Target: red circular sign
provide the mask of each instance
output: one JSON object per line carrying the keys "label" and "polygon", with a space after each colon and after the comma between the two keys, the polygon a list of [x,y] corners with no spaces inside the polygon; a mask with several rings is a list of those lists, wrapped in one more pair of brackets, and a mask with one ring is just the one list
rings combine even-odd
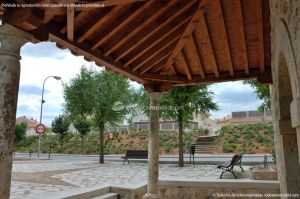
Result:
{"label": "red circular sign", "polygon": [[112,140],[114,139],[114,135],[111,131],[109,134],[109,139]]}
{"label": "red circular sign", "polygon": [[35,129],[35,130],[37,134],[41,134],[45,133],[46,129],[45,125],[41,124],[38,124]]}

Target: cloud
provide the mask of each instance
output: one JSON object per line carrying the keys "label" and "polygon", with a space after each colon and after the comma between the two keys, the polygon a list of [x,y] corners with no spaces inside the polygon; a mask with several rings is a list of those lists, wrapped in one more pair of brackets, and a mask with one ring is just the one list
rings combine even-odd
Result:
{"label": "cloud", "polygon": [[[30,95],[36,95],[41,96],[42,94],[42,87],[34,85],[20,85],[19,92],[19,94]],[[44,90],[44,94],[50,93],[49,92],[49,91],[45,89]]]}
{"label": "cloud", "polygon": [[24,57],[31,57],[40,58],[44,57],[58,59],[63,59],[69,52],[69,50],[62,50],[56,47],[56,44],[53,42],[43,42],[35,44],[31,43],[27,43],[26,45],[22,47],[21,52],[21,56]]}

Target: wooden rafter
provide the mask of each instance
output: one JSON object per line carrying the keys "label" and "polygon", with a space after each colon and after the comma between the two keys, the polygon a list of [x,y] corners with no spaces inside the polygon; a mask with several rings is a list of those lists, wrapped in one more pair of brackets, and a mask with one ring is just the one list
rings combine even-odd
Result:
{"label": "wooden rafter", "polygon": [[165,63],[166,63],[167,59],[167,57],[164,58],[166,59],[163,59],[155,65],[153,67],[152,66],[150,70],[156,72],[157,72],[163,68]]}
{"label": "wooden rafter", "polygon": [[192,34],[190,38],[190,40],[188,40],[187,45],[190,48],[191,52],[195,54],[196,55],[195,57],[199,65],[200,74],[203,79],[205,79],[205,75],[203,65],[201,60],[201,56],[198,49],[196,45],[196,42],[194,37],[193,34]]}
{"label": "wooden rafter", "polygon": [[179,39],[180,35],[179,35],[172,38],[169,40],[165,40],[161,45],[157,45],[152,51],[148,51],[148,53],[147,53],[140,59],[136,61],[137,63],[138,64],[133,63],[133,70],[135,70],[139,68],[143,65],[149,60],[151,59],[165,49],[171,45]]}
{"label": "wooden rafter", "polygon": [[102,37],[101,36],[99,40],[95,42],[95,43],[92,47],[93,50],[97,48],[101,45],[113,35],[115,34],[127,25],[128,23],[129,22],[140,15],[141,14],[150,6],[152,6],[153,2],[154,1],[147,1],[142,7],[138,9],[132,14],[124,20],[117,26],[107,34],[104,34],[106,35]]}
{"label": "wooden rafter", "polygon": [[[149,1],[147,0],[106,0],[102,1],[93,2],[89,1],[81,1],[77,3],[90,4],[98,5],[97,6],[98,8],[105,7],[115,6],[127,4],[135,3],[143,1]],[[77,10],[81,10],[85,8],[83,6],[82,8],[78,8]]]}
{"label": "wooden rafter", "polygon": [[74,7],[70,7],[70,9],[68,6],[67,11],[67,37],[68,41],[69,41],[73,42],[74,34]]}
{"label": "wooden rafter", "polygon": [[104,52],[105,57],[106,56],[110,54],[126,42],[130,39],[135,35],[141,31],[142,29],[148,25],[153,22],[154,18],[155,19],[165,12],[173,5],[177,2],[175,1],[169,1],[168,4],[156,12],[148,18],[133,30],[130,33],[126,35],[119,41],[111,47]]}
{"label": "wooden rafter", "polygon": [[196,26],[199,21],[199,17],[200,18],[202,14],[203,16],[203,11],[200,6],[199,6],[195,12],[195,13],[185,30],[177,44],[174,50],[170,56],[166,64],[168,68],[170,68],[172,64],[175,60],[178,55],[184,46],[185,43],[189,38],[194,30]]}
{"label": "wooden rafter", "polygon": [[141,74],[144,73],[149,70],[156,64],[167,57],[168,56],[169,56],[173,49],[175,45],[171,45],[169,46],[159,53],[146,63],[140,68]]}
{"label": "wooden rafter", "polygon": [[257,24],[258,28],[259,46],[259,67],[261,72],[264,73],[265,68],[264,57],[264,41],[263,24],[262,7],[261,0],[256,0],[256,10],[258,19],[258,23]]}
{"label": "wooden rafter", "polygon": [[244,27],[243,18],[241,3],[241,1],[239,0],[237,0],[235,1],[236,5],[236,15],[238,22],[238,29],[240,37],[239,42],[240,42],[242,47],[241,49],[242,55],[242,59],[244,67],[245,73],[248,74],[249,74],[249,69],[247,53],[246,40]]}
{"label": "wooden rafter", "polygon": [[189,63],[186,57],[186,53],[184,49],[181,50],[183,51],[180,51],[177,58],[178,64],[179,65],[184,68],[184,70],[188,79],[188,80],[192,80],[192,73],[189,67]]}
{"label": "wooden rafter", "polygon": [[126,67],[131,64],[131,63],[137,59],[146,52],[157,45],[157,44],[165,39],[170,35],[177,32],[182,32],[181,28],[186,24],[186,22],[190,20],[191,16],[190,16],[175,26],[169,31],[165,34],[164,34],[158,38],[154,40],[151,40],[151,42],[149,42],[149,45],[145,45],[145,47],[140,50],[137,54],[133,56],[128,60],[124,63],[125,68]]}
{"label": "wooden rafter", "polygon": [[85,42],[79,43],[75,41],[72,42],[67,40],[67,38],[59,32],[59,28],[54,24],[50,22],[46,25],[43,24],[43,19],[40,18],[32,13],[31,13],[30,17],[26,18],[26,23],[28,23],[37,28],[42,28],[48,31],[49,36],[49,40],[52,41],[56,42],[59,46],[70,49],[73,53],[80,55],[83,55],[86,59],[95,61],[98,64],[100,64],[107,67],[116,72],[122,74],[127,77],[131,79],[140,83],[145,83],[146,81],[141,78],[139,74],[127,68],[125,68],[118,62],[114,62],[111,57],[104,57],[102,53],[98,50],[91,50],[91,46],[87,43]]}
{"label": "wooden rafter", "polygon": [[66,8],[45,8],[44,23],[48,23],[54,16],[58,15],[62,15],[66,13],[67,12]]}
{"label": "wooden rafter", "polygon": [[[198,37],[204,38],[202,42],[205,42],[207,47],[207,49],[205,49],[208,53],[208,59],[209,59],[215,75],[217,77],[219,77],[219,73],[216,61],[215,54],[215,53],[213,49],[211,39],[206,22],[206,19],[204,14],[203,13],[199,19],[200,20],[199,24],[199,28],[194,32],[197,34],[194,34]],[[198,46],[198,50],[199,48],[198,44],[196,44]],[[204,51],[204,49],[202,50]]]}
{"label": "wooden rafter", "polygon": [[161,23],[161,24],[157,26],[152,30],[145,36],[141,38],[136,42],[132,43],[124,52],[117,56],[116,57],[115,61],[117,61],[124,57],[126,55],[134,49],[140,44],[145,41],[160,30],[165,27],[171,22],[175,19],[181,14],[189,8],[195,3],[195,0],[191,0],[184,4],[184,5],[181,9],[177,10],[173,15],[166,20]]}
{"label": "wooden rafter", "polygon": [[83,34],[84,35],[81,35],[77,41],[79,43],[83,42],[83,41],[93,33],[102,25],[112,18],[113,18],[120,14],[124,8],[123,6],[116,6],[107,14],[102,18],[101,19],[96,21],[96,23],[94,23],[88,28],[87,29]]}
{"label": "wooden rafter", "polygon": [[225,56],[226,58],[226,62],[228,63],[223,63],[227,66],[230,76],[232,76],[234,75],[234,71],[231,56],[229,42],[227,35],[226,26],[222,9],[221,0],[217,0],[217,8],[216,12],[218,12],[220,17],[219,18],[218,22],[219,26],[221,29],[222,31],[218,33],[221,35],[222,35],[222,43],[223,49],[222,47]]}
{"label": "wooden rafter", "polygon": [[[174,76],[168,75],[164,75],[153,73],[146,73],[140,76],[143,78],[147,80],[158,81],[181,82],[183,83],[181,84],[177,84],[178,86],[183,85],[190,85],[197,84],[203,82],[208,82],[206,83],[213,82],[222,82],[236,80],[244,80],[256,78],[260,80],[267,79],[271,81],[270,76],[271,78],[271,69],[269,68],[267,69],[266,69],[264,74],[263,74],[258,70],[250,70],[248,75],[243,72],[235,72],[235,76],[234,77],[230,77],[227,73],[220,73],[218,78],[214,75],[207,75],[205,79],[201,79],[203,78],[199,75],[196,75],[192,76],[192,80],[187,80],[189,79],[185,76],[181,75]],[[266,84],[271,82],[263,82],[266,83]]]}

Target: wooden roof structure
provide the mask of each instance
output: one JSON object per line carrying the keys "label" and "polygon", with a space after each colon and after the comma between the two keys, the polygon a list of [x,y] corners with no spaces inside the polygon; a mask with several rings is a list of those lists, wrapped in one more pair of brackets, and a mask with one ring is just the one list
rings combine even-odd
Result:
{"label": "wooden roof structure", "polygon": [[[257,78],[260,83],[271,83],[270,14],[268,0],[120,0],[86,1],[71,0],[68,1],[82,6],[50,8],[46,7],[24,8],[10,8],[0,9],[0,16],[4,23],[8,23],[33,34],[38,41],[53,41],[61,48],[68,48],[75,55],[83,55],[87,61],[94,61],[98,66],[103,66],[137,82],[146,85],[189,85],[204,82],[215,82]],[[15,0],[20,3],[53,3],[62,1],[48,0]],[[94,7],[84,6],[91,2],[101,4],[101,7]]]}

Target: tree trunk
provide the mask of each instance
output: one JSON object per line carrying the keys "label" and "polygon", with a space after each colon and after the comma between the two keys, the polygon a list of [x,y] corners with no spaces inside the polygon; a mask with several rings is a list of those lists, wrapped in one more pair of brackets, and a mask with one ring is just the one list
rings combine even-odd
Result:
{"label": "tree trunk", "polygon": [[178,139],[179,143],[178,148],[179,146],[179,167],[183,167],[184,165],[183,149],[183,120],[181,114],[180,114],[178,118],[179,130]]}
{"label": "tree trunk", "polygon": [[100,122],[99,127],[99,163],[102,164],[104,163],[104,123]]}
{"label": "tree trunk", "polygon": [[84,139],[83,141],[84,137],[81,133],[81,153],[83,153],[83,148],[84,150],[83,145],[83,143]]}

